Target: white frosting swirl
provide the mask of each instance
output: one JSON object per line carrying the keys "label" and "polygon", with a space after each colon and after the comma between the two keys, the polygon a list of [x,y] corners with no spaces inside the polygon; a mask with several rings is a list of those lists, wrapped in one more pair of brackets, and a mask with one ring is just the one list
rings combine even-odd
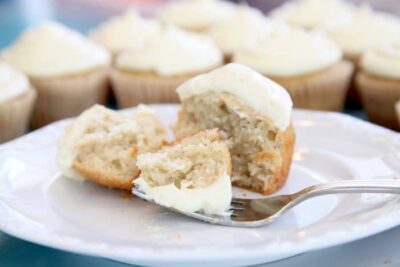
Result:
{"label": "white frosting swirl", "polygon": [[382,77],[396,79],[400,79],[400,40],[368,51],[363,55],[361,61],[361,65],[362,69],[368,73]]}
{"label": "white frosting swirl", "polygon": [[209,33],[210,35],[225,54],[231,54],[241,48],[248,46],[257,42],[272,31],[272,26],[270,21],[264,16],[262,12],[257,9],[246,6],[239,6],[235,13],[231,18],[219,23],[212,27]]}
{"label": "white frosting swirl", "polygon": [[309,32],[298,28],[281,26],[275,29],[273,33],[269,35],[261,42],[256,46],[243,49],[234,54],[233,61],[239,63],[247,65],[264,74],[277,77],[289,77],[311,73],[323,69],[332,65],[340,60],[342,55],[340,49],[322,33],[317,31]]}
{"label": "white frosting swirl", "polygon": [[181,1],[176,1],[167,6],[161,16],[163,20],[167,22],[188,30],[194,30],[196,31],[205,30],[217,22],[222,21],[228,18],[233,14],[235,7],[233,4],[226,1],[218,0],[179,0]]}
{"label": "white frosting swirl", "polygon": [[228,92],[240,98],[243,102],[270,119],[277,127],[283,131],[287,128],[291,120],[292,102],[290,97],[286,90],[276,83],[248,67],[239,64],[231,63],[208,73],[200,75],[185,82],[177,89],[180,99],[183,100],[192,96],[212,91],[219,92]]}
{"label": "white frosting swirl", "polygon": [[400,20],[394,16],[381,12],[374,11],[367,7],[363,7],[352,18],[351,20],[336,24],[331,25],[327,30],[330,36],[342,49],[345,55],[358,57],[366,50],[380,46],[386,43],[400,38]]}
{"label": "white frosting swirl", "polygon": [[131,47],[136,47],[144,45],[149,38],[159,33],[161,27],[159,22],[155,20],[142,18],[138,13],[132,10],[128,10],[127,12],[120,16],[115,17],[105,22],[89,33],[90,38],[96,42],[104,46],[114,53]]}
{"label": "white frosting swirl", "polygon": [[353,14],[354,6],[349,3],[342,0],[298,0],[296,1],[291,1],[272,11],[272,17],[281,19],[292,25],[309,28],[323,27],[333,21],[339,21],[348,19]]}
{"label": "white frosting swirl", "polygon": [[0,62],[0,104],[7,101],[24,93],[28,90],[30,90],[29,82],[26,76],[18,71],[14,69],[6,63]]}
{"label": "white frosting swirl", "polygon": [[2,54],[2,59],[14,67],[24,72],[30,76],[41,77],[75,74],[92,70],[100,66],[105,66],[109,64],[110,60],[110,54],[103,48],[94,43],[82,35],[59,24],[54,22],[47,22],[28,30],[21,35],[12,46],[6,49]]}
{"label": "white frosting swirl", "polygon": [[116,57],[116,66],[121,69],[125,70],[142,71],[152,71],[161,76],[171,76],[194,73],[205,71],[218,66],[222,64],[222,54],[210,38],[196,34],[183,31],[173,26],[165,26],[157,38],[152,39],[147,45],[142,47],[123,51]]}

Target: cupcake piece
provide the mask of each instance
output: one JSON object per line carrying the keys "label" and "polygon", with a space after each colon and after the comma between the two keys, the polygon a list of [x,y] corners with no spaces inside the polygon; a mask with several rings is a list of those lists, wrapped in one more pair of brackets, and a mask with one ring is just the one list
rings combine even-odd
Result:
{"label": "cupcake piece", "polygon": [[189,1],[183,0],[171,2],[164,10],[161,15],[161,19],[167,22],[186,30],[200,32],[207,31],[212,26],[221,21],[228,19],[233,14],[236,7],[235,5],[227,1],[221,0],[193,0]]}
{"label": "cupcake piece", "polygon": [[158,34],[160,30],[160,24],[158,21],[151,19],[146,19],[142,17],[134,10],[129,10],[121,15],[110,19],[100,25],[89,33],[89,37],[96,42],[102,45],[112,52],[114,56],[121,51],[131,47],[140,47],[144,45],[149,38]]}
{"label": "cupcake piece", "polygon": [[139,175],[139,171],[136,165],[137,154],[157,149],[163,144],[165,137],[165,130],[160,122],[151,110],[143,106],[139,106],[132,117],[105,108],[99,105],[95,105],[80,115],[66,130],[59,142],[57,158],[57,163],[64,177],[79,180],[88,180],[107,187],[121,189],[131,189],[133,180]]}
{"label": "cupcake piece", "polygon": [[110,60],[110,54],[103,48],[93,43],[80,34],[53,22],[46,22],[23,33],[12,46],[6,49],[1,56],[9,64],[27,74],[32,84],[38,93],[38,99],[35,107],[33,119],[33,127],[39,127],[59,119],[75,116],[96,103],[104,103],[106,99],[107,87],[107,71]]}
{"label": "cupcake piece", "polygon": [[210,38],[191,33],[185,32],[173,26],[165,26],[157,37],[152,40],[145,46],[139,48],[126,50],[122,52],[117,56],[115,64],[111,74],[112,85],[117,99],[118,105],[123,108],[133,106],[139,103],[143,103],[178,102],[178,97],[175,91],[178,86],[183,82],[196,74],[205,72],[221,65],[222,63],[222,54]]}
{"label": "cupcake piece", "polygon": [[228,211],[232,195],[232,191],[230,178],[231,170],[231,161],[229,151],[225,143],[220,138],[216,130],[203,131],[182,140],[170,146],[167,146],[156,152],[152,153],[145,153],[138,156],[137,164],[141,172],[140,177],[134,181],[135,187],[146,194],[149,198],[154,200],[158,204],[185,212],[202,212],[208,214],[222,214]]}
{"label": "cupcake piece", "polygon": [[24,134],[27,130],[32,113],[35,99],[36,99],[36,92],[32,89],[26,76],[14,69],[4,62],[0,62],[0,143],[11,140]]}
{"label": "cupcake piece", "polygon": [[375,11],[368,7],[364,6],[356,11],[350,20],[345,20],[331,25],[327,28],[327,32],[332,39],[340,46],[343,51],[345,58],[354,62],[357,67],[359,59],[364,52],[400,38],[400,19],[392,15],[382,12]]}
{"label": "cupcake piece", "polygon": [[208,34],[212,37],[224,54],[226,62],[229,62],[233,53],[242,48],[258,42],[272,31],[272,23],[264,16],[262,12],[257,9],[246,6],[239,6],[230,18],[219,23],[212,27],[211,28]]}
{"label": "cupcake piece", "polygon": [[263,194],[270,194],[279,189],[286,181],[291,163],[295,138],[291,120],[292,102],[287,92],[277,84],[265,77],[245,66],[231,63],[206,74],[200,75],[182,84],[177,90],[181,99],[182,105],[178,114],[178,120],[173,127],[174,133],[178,139],[188,136],[200,130],[218,128],[219,134],[230,150],[232,161],[232,184]]}
{"label": "cupcake piece", "polygon": [[341,59],[342,55],[340,49],[321,32],[314,31],[310,32],[300,28],[288,27],[281,25],[275,28],[273,33],[269,35],[261,42],[256,46],[243,49],[235,53],[233,61],[238,63],[247,65],[282,85],[290,94],[296,108],[301,108],[323,110],[341,111],[343,108],[345,97],[352,74],[353,69],[352,64]]}
{"label": "cupcake piece", "polygon": [[271,17],[281,19],[294,26],[302,27],[308,29],[323,28],[333,22],[344,21],[349,20],[355,8],[352,4],[343,0],[294,0],[286,3],[272,11]]}
{"label": "cupcake piece", "polygon": [[357,74],[356,79],[357,88],[361,98],[363,106],[370,120],[383,126],[397,130],[400,130],[396,116],[395,103],[400,100],[400,41],[398,41],[367,51],[363,56],[360,63],[361,67],[361,71]]}

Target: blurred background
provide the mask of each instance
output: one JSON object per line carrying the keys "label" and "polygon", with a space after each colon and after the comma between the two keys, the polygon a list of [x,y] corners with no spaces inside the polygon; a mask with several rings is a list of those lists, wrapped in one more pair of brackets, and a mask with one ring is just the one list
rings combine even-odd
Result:
{"label": "blurred background", "polygon": [[[104,0],[0,0],[0,48],[7,46],[26,28],[39,22],[48,19],[57,20],[84,33],[111,15],[119,14],[128,7],[132,5],[137,6],[142,10],[144,14],[150,14],[168,2],[168,0],[114,0],[110,1]],[[379,10],[383,10],[400,15],[400,7],[399,0],[354,0],[351,2],[360,3],[367,3]],[[260,9],[266,12],[286,1],[284,0],[248,0],[247,3]],[[245,2],[242,0],[234,2]]]}

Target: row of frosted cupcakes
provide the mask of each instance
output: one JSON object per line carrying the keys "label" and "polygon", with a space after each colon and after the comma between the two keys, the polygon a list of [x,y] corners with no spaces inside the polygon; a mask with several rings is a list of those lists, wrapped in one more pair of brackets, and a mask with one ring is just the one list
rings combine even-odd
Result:
{"label": "row of frosted cupcakes", "polygon": [[[95,103],[106,103],[109,77],[120,107],[127,107],[142,102],[177,102],[175,89],[180,83],[194,75],[208,71],[229,61],[245,64],[274,79],[285,86],[293,98],[296,107],[332,110],[341,110],[353,70],[352,64],[342,59],[342,53],[336,44],[319,31],[310,31],[272,21],[264,16],[260,11],[246,6],[234,6],[226,2],[211,0],[194,0],[183,4],[177,3],[167,8],[165,12],[181,5],[197,5],[188,18],[204,15],[207,22],[208,15],[203,6],[219,5],[223,8],[212,8],[213,12],[234,7],[233,17],[213,14],[213,18],[226,17],[208,30],[209,34],[204,34],[205,30],[195,27],[197,32],[202,31],[202,35],[191,33],[153,19],[146,19],[131,11],[119,17],[113,18],[92,31],[89,35],[97,44],[76,32],[56,23],[45,23],[25,32],[9,47],[2,52],[1,59],[27,75],[31,85],[37,90],[29,90],[30,94],[38,96],[35,104],[32,96],[25,109],[22,104],[16,105],[21,112],[15,112],[9,108],[3,108],[0,128],[11,130],[10,123],[21,124],[29,119],[18,119],[21,115],[28,116],[34,104],[32,126],[38,127],[59,119],[76,115]],[[6,66],[7,71],[0,72],[1,88],[3,92],[13,91],[9,76],[10,68]],[[20,91],[12,97],[3,97],[0,106],[6,107],[27,96]],[[382,101],[387,101],[387,95],[381,93]],[[391,65],[396,67],[396,56]],[[381,104],[376,105],[373,100],[372,104],[379,108]],[[377,113],[382,114],[380,108]]]}

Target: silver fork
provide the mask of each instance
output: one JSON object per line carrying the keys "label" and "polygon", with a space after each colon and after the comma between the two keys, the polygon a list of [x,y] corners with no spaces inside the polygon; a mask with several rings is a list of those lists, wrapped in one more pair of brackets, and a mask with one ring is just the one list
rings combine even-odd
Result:
{"label": "silver fork", "polygon": [[[392,179],[389,180],[378,179],[374,180],[354,180],[342,181],[313,185],[293,194],[275,196],[266,198],[252,199],[232,198],[230,211],[223,215],[209,215],[199,212],[189,213],[191,212],[184,212],[171,208],[165,207],[175,212],[210,223],[228,226],[241,227],[257,227],[269,224],[276,220],[295,206],[304,201],[314,197],[325,195],[343,193],[379,193],[400,194],[400,180]],[[132,192],[140,198],[154,203],[154,201],[138,189],[134,188]]]}

